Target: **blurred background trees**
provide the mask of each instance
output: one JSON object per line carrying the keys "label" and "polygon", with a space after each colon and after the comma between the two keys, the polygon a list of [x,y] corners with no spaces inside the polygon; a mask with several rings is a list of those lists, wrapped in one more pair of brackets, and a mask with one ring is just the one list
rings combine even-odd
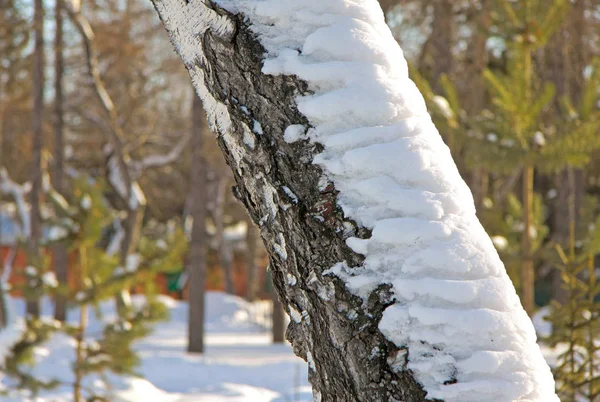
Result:
{"label": "blurred background trees", "polygon": [[[98,245],[110,255],[117,255],[122,267],[145,247],[145,239],[180,228],[193,247],[156,280],[157,291],[191,300],[196,320],[190,323],[190,351],[202,351],[202,298],[197,288],[221,289],[253,300],[269,297],[267,262],[260,237],[231,193],[231,177],[204,118],[197,113],[188,75],[175,54],[149,2],[138,0],[93,0],[79,4],[69,1],[0,0],[0,167],[7,169],[4,183],[18,183],[27,194],[32,216],[24,223],[10,186],[0,187],[0,239],[2,266],[15,261],[10,277],[13,283],[24,277],[26,265],[44,265],[56,271],[61,286],[67,286],[73,273],[68,257],[72,244],[50,241],[55,218],[44,176],[60,196],[73,203],[74,182],[84,175],[107,183],[101,195],[112,216]],[[380,0],[386,19],[409,61],[413,78],[424,94],[432,115],[472,192],[479,216],[497,248],[530,316],[549,305],[555,331],[551,343],[572,343],[577,350],[588,347],[588,356],[595,356],[596,348],[578,324],[558,313],[570,309],[585,322],[597,320],[597,257],[594,242],[598,237],[597,218],[600,214],[600,53],[600,0]],[[589,395],[596,395],[594,377],[574,378],[563,366],[557,372],[568,401],[579,381]],[[64,320],[68,297],[59,294],[55,318]],[[125,281],[120,292],[136,291],[135,282]],[[32,244],[14,257],[15,244]],[[590,358],[587,371],[593,377],[596,359]],[[584,300],[591,306],[583,313],[577,300]],[[275,309],[274,322],[281,323],[280,309]],[[273,338],[280,341],[282,324]],[[577,336],[565,329],[576,325]]]}

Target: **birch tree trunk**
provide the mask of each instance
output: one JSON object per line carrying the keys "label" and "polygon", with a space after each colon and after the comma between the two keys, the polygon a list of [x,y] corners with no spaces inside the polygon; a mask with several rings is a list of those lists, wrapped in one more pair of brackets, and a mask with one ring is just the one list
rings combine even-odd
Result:
{"label": "birch tree trunk", "polygon": [[204,353],[204,323],[205,301],[205,287],[207,238],[205,228],[206,200],[206,167],[203,156],[203,131],[205,127],[205,114],[202,108],[202,104],[198,96],[194,94],[192,113],[192,132],[191,145],[192,155],[190,171],[190,210],[193,221],[187,270],[189,274],[188,286],[189,292],[188,344],[188,351],[194,353]]}
{"label": "birch tree trunk", "polygon": [[[292,1],[190,0],[154,0],[155,6],[206,107],[209,120],[235,180],[234,194],[246,207],[253,221],[259,226],[268,252],[273,280],[280,301],[291,318],[286,334],[296,354],[307,360],[315,401],[420,401],[437,399],[480,401],[491,388],[496,401],[519,400],[556,401],[551,373],[535,343],[535,334],[488,236],[476,219],[472,198],[454,163],[436,165],[440,159],[452,160],[425,110],[424,101],[408,78],[407,66],[375,0],[298,0]],[[338,204],[354,182],[335,169],[358,158],[348,174],[377,180],[368,174],[374,170],[389,178],[404,174],[407,183],[420,177],[449,186],[460,195],[439,194],[452,199],[452,209],[462,201],[472,206],[446,216],[464,223],[450,238],[422,239],[423,227],[439,229],[441,223],[417,218],[408,199],[388,205],[367,193],[362,205]],[[337,139],[346,148],[337,164],[313,163]],[[460,291],[455,302],[439,303],[453,286],[465,286],[475,292],[474,300],[464,302]],[[501,295],[471,286],[479,281],[468,273],[458,273],[466,268],[498,285]],[[507,362],[527,378],[528,387],[502,380]],[[397,288],[402,280],[419,285],[424,293],[410,297]],[[373,224],[359,223],[348,212],[364,218],[383,210],[388,216]],[[405,276],[402,263],[418,256],[414,266],[418,278]],[[309,129],[317,126],[331,137],[313,141]],[[500,302],[503,312],[486,309],[486,299]],[[474,366],[467,359],[489,356],[489,363]],[[420,119],[414,130],[404,127],[413,115]],[[385,198],[388,190],[405,191],[389,181],[390,187],[378,194]],[[420,272],[427,259],[435,266],[430,272]],[[418,141],[431,142],[430,148],[419,150]],[[407,160],[428,161],[431,165],[410,164]],[[378,135],[389,135],[392,142],[384,143]],[[357,70],[369,81],[355,80]],[[438,261],[440,249],[448,257]],[[269,48],[277,53],[267,60]],[[426,285],[439,280],[440,287]],[[465,351],[457,354],[449,349]]]}

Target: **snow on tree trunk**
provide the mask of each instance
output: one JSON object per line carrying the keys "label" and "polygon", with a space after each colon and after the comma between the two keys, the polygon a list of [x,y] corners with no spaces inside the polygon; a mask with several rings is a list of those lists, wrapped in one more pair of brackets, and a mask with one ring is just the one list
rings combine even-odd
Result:
{"label": "snow on tree trunk", "polygon": [[472,197],[427,112],[423,99],[409,77],[405,59],[384,21],[383,13],[375,0],[154,0],[155,6],[204,103],[210,121],[236,181],[235,195],[244,203],[260,229],[269,254],[275,286],[291,321],[286,334],[296,353],[307,361],[315,400],[371,401],[439,399],[449,401],[556,401],[553,378],[537,346],[535,332],[491,242],[476,217]]}

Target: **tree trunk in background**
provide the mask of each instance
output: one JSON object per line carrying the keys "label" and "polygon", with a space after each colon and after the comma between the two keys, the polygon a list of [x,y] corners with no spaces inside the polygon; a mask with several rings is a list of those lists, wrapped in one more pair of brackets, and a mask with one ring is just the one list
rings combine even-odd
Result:
{"label": "tree trunk in background", "polygon": [[216,229],[217,251],[219,258],[219,262],[223,273],[223,277],[225,292],[229,294],[234,294],[235,290],[233,280],[233,252],[231,243],[226,240],[225,235],[225,207],[227,191],[229,187],[229,179],[226,177],[218,177],[216,181],[216,187],[214,208],[212,212],[212,216]]}
{"label": "tree trunk in background", "polygon": [[[138,201],[132,209],[128,202],[127,209],[127,215],[123,223],[125,235],[119,251],[120,255],[120,264],[124,267],[126,267],[128,263],[128,257],[135,253],[141,235],[141,231],[143,224],[143,219],[146,205],[145,204],[145,200],[138,200]],[[124,312],[131,307],[131,295],[129,290],[126,288],[120,290],[115,296],[115,303],[120,314]]]}
{"label": "tree trunk in background", "polygon": [[[468,115],[475,115],[480,112],[485,103],[486,93],[486,88],[483,76],[483,72],[487,66],[488,60],[488,54],[486,48],[488,36],[488,32],[491,20],[490,11],[490,0],[482,0],[478,3],[478,7],[472,26],[473,31],[467,52],[467,59],[466,68],[464,72],[465,76],[461,81],[465,82],[466,86],[460,90],[461,97],[464,107]],[[487,170],[482,167],[475,167],[471,175],[469,186],[473,194],[474,201],[477,211],[480,212],[485,198],[488,192],[489,182],[489,176]]]}
{"label": "tree trunk in background", "polygon": [[[541,65],[546,66],[545,77],[556,86],[556,95],[554,109],[556,113],[560,113],[561,109],[559,102],[562,97],[568,96],[576,106],[580,101],[584,77],[583,71],[589,60],[584,42],[588,28],[586,22],[584,0],[577,0],[572,5],[568,16],[560,29],[558,29],[549,42],[545,55],[547,62]],[[557,194],[554,205],[552,232],[552,239],[563,246],[569,244],[570,228],[572,224],[577,228],[580,224],[582,202],[584,195],[584,173],[582,169],[566,168],[557,174],[555,179]],[[553,281],[552,286],[553,299],[564,304],[568,296],[559,270],[555,270],[552,277]]]}
{"label": "tree trunk in background", "polygon": [[260,236],[259,231],[255,224],[248,218],[247,224],[246,249],[246,260],[247,280],[246,299],[249,301],[254,301],[257,297],[260,279],[259,268],[257,257],[257,253],[259,246],[259,238]]}
{"label": "tree trunk in background", "polygon": [[203,154],[203,132],[206,126],[205,115],[200,99],[194,91],[192,113],[192,128],[191,151],[192,156],[190,170],[190,212],[193,220],[187,270],[189,274],[188,286],[189,292],[188,344],[188,351],[194,353],[204,353],[204,329],[206,258],[206,233],[205,228],[206,200],[206,172]]}
{"label": "tree trunk in background", "polygon": [[0,330],[4,329],[7,325],[8,318],[8,314],[6,301],[6,297],[5,290],[3,284],[4,283],[0,283],[0,296]]}
{"label": "tree trunk in background", "polygon": [[[40,208],[42,185],[42,175],[41,156],[43,145],[44,88],[44,15],[43,0],[34,0],[34,24],[35,40],[33,62],[33,93],[32,142],[31,180],[32,186],[30,197],[31,209],[31,235],[29,241],[29,264],[35,267],[40,272],[42,268],[42,261],[39,248],[42,232],[42,226]],[[39,316],[39,299],[33,295],[27,300],[27,313],[34,316]]]}
{"label": "tree trunk in background", "polygon": [[526,166],[523,171],[522,184],[522,193],[523,223],[524,223],[521,248],[522,248],[522,258],[520,275],[521,277],[521,291],[520,296],[523,307],[530,317],[532,316],[535,308],[535,276],[532,252],[532,238],[531,234],[533,226],[532,217],[533,217],[534,175],[534,168],[531,166]]}
{"label": "tree trunk in background", "polygon": [[[54,160],[55,164],[54,168],[53,183],[55,190],[60,194],[64,196],[65,187],[64,182],[64,119],[63,78],[64,71],[63,48],[63,5],[62,0],[57,0],[55,7],[55,33],[54,54],[55,62],[54,85],[55,98],[54,103],[54,129],[55,141]],[[68,285],[68,253],[65,245],[61,243],[54,247],[54,266],[58,282],[62,285]],[[67,298],[60,294],[55,295],[55,307],[54,316],[56,320],[62,321],[66,321]]]}
{"label": "tree trunk in background", "polygon": [[[579,225],[581,216],[581,210],[584,193],[584,181],[583,172],[581,169],[567,168],[557,174],[555,180],[557,191],[557,196],[555,200],[555,208],[553,223],[553,232],[552,239],[563,246],[569,244],[570,240],[570,229],[572,224],[575,229]],[[552,278],[552,289],[553,299],[562,304],[566,303],[568,298],[568,291],[565,286],[560,269],[555,269]]]}
{"label": "tree trunk in background", "polygon": [[457,38],[457,28],[453,8],[453,0],[433,0],[433,20],[431,33],[429,41],[430,47],[427,59],[430,64],[431,72],[431,81],[433,89],[437,94],[442,94],[443,90],[440,84],[440,79],[443,73],[452,76],[455,66],[453,53]]}
{"label": "tree trunk in background", "polygon": [[285,339],[285,312],[277,294],[272,287],[271,293],[271,297],[273,302],[272,321],[272,343],[283,343]]}
{"label": "tree trunk in background", "polygon": [[[252,219],[260,228],[269,256],[273,283],[285,310],[300,313],[303,319],[291,320],[286,335],[297,355],[312,362],[309,376],[315,395],[323,401],[387,401],[393,399],[412,402],[425,401],[425,393],[409,370],[396,370],[388,362],[403,354],[399,347],[389,341],[377,326],[392,297],[387,286],[378,287],[366,303],[351,293],[340,278],[322,273],[343,260],[351,267],[359,266],[364,258],[346,245],[349,229],[358,237],[368,237],[367,231],[348,221],[336,203],[336,192],[333,186],[321,186],[323,172],[318,166],[307,162],[319,153],[319,149],[305,140],[291,144],[284,140],[284,132],[290,125],[307,124],[306,118],[298,111],[296,100],[298,95],[308,93],[307,83],[294,76],[279,75],[273,76],[262,73],[265,50],[241,15],[233,15],[212,1],[189,3],[166,0],[155,0],[154,4],[171,35],[183,35],[182,42],[176,44],[181,51],[195,87],[203,94],[207,108],[214,112],[208,118],[229,116],[218,122],[211,120],[211,127],[219,132],[217,139],[237,182],[233,193],[246,206]],[[203,57],[186,58],[184,44],[202,49]],[[262,134],[256,135],[251,131],[256,122],[260,122]],[[297,205],[281,185],[291,190],[297,199]],[[196,24],[196,32],[179,24]],[[190,282],[190,291],[196,291],[200,285]],[[227,24],[233,26],[232,31],[219,29]],[[205,22],[213,28],[203,31]],[[187,21],[188,12],[195,17]]]}

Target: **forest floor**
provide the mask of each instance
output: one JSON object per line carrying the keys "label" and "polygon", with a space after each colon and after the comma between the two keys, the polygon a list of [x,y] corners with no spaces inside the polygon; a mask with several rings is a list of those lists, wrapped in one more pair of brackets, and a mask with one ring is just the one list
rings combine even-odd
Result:
{"label": "forest floor", "polygon": [[[252,305],[239,298],[216,292],[211,292],[207,294],[206,323],[206,353],[202,355],[190,355],[186,353],[187,339],[187,304],[168,298],[162,298],[170,311],[170,321],[158,323],[150,336],[137,343],[135,347],[141,359],[141,364],[137,370],[141,377],[108,375],[110,385],[111,401],[178,402],[200,401],[205,402],[289,402],[312,401],[312,394],[308,383],[306,363],[294,355],[289,344],[273,345],[268,327],[268,309],[261,303]],[[73,340],[63,335],[55,335],[49,342],[36,349],[35,356],[37,363],[31,370],[39,378],[47,379],[58,378],[66,384],[74,382],[71,367],[74,357]],[[36,400],[22,393],[14,393],[9,397],[0,397],[5,402],[21,402],[30,400],[49,402],[69,402],[73,400],[71,386],[66,385],[50,391],[43,391]],[[90,314],[89,335],[99,334],[102,326],[94,314]],[[104,303],[102,307],[104,321],[115,318],[115,313],[111,303]],[[50,316],[52,309],[51,303],[46,300],[43,304],[43,313]],[[23,302],[16,299],[13,303],[15,311],[24,311]],[[0,388],[10,384],[10,380],[0,373]],[[86,380],[86,386],[99,386],[98,377]],[[74,311],[68,316],[75,321],[78,313]]]}

